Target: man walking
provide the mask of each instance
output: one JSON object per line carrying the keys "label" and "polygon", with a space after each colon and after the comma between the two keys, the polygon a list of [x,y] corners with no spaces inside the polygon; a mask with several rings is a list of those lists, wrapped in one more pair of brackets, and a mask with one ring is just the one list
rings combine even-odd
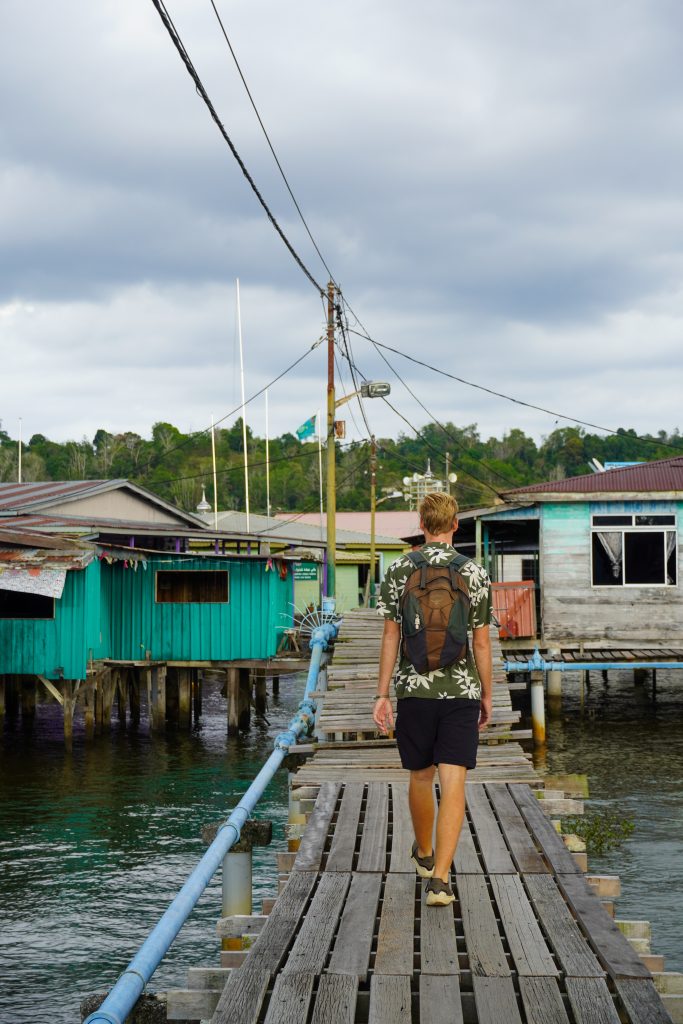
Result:
{"label": "man walking", "polygon": [[[385,619],[380,655],[378,689],[372,718],[384,734],[395,724],[389,692],[398,653],[402,647],[395,683],[397,701],[396,738],[402,766],[410,772],[409,802],[415,837],[411,857],[419,875],[428,879],[426,902],[433,906],[448,906],[455,898],[450,885],[450,871],[465,814],[465,784],[467,769],[475,767],[479,731],[487,727],[492,711],[492,663],[489,624],[491,620],[490,580],[482,567],[458,554],[452,545],[453,534],[457,529],[457,503],[451,495],[436,492],[427,494],[419,506],[420,525],[426,539],[417,557],[404,555],[391,564],[381,586],[378,611]],[[458,649],[458,658],[447,665],[443,653],[437,668],[425,669],[426,661],[413,655],[418,667],[407,658],[409,622],[401,626],[407,591],[419,585],[425,593],[425,566],[450,566],[449,573],[441,573],[452,605],[453,591],[458,589],[472,642]],[[436,766],[439,773],[440,801],[436,824],[436,844],[433,850],[434,815],[433,779]],[[444,648],[453,650],[453,641],[447,637]],[[420,612],[414,615],[416,628],[419,624]],[[435,635],[441,642],[444,633]]]}

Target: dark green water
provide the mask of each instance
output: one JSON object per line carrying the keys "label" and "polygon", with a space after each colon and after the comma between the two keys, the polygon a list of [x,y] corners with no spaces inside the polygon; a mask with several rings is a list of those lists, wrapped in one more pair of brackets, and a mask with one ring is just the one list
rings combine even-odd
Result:
{"label": "dark green water", "polygon": [[[226,742],[225,702],[214,687],[206,688],[201,728],[190,736],[147,737],[144,719],[137,736],[114,730],[87,746],[77,733],[71,756],[63,751],[60,710],[54,705],[40,706],[32,734],[23,734],[20,723],[4,734],[0,758],[0,964],[0,1023],[13,1024],[49,1021],[54,1024],[78,1021],[79,997],[112,984],[202,854],[201,825],[229,813],[272,748],[272,738],[289,720],[303,691],[304,677],[283,677],[280,697],[271,702],[270,724],[256,722],[247,738]],[[635,817],[635,835],[616,853],[588,860],[591,872],[620,874],[623,894],[617,905],[619,917],[651,919],[654,951],[667,956],[667,969],[682,969],[683,847],[683,673],[659,674],[657,703],[650,701],[649,687],[635,688],[630,675],[615,676],[607,691],[595,680],[581,710],[578,681],[568,679],[561,717],[549,720],[547,771],[588,773],[592,806],[609,806]],[[186,966],[218,962],[214,925],[220,909],[220,884],[217,880],[207,891],[152,981],[152,989],[183,985]],[[255,852],[255,909],[263,895],[275,895],[275,849],[285,849],[286,773],[281,769],[256,813],[275,822],[275,840],[272,847]]]}

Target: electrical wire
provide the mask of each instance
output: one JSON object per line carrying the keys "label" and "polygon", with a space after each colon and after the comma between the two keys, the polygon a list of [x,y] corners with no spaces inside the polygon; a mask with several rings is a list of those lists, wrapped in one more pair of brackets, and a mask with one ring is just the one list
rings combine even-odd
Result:
{"label": "electrical wire", "polygon": [[265,200],[221,121],[211,100],[171,18],[162,0],[151,0],[161,19],[198,92],[253,192],[274,228],[298,266],[320,294],[324,296],[324,290],[293,247]]}
{"label": "electrical wire", "polygon": [[277,155],[248,85],[237,57],[214,0],[210,0],[211,4],[228,47],[252,107],[280,174],[303,225],[314,248],[330,278],[335,284],[333,275],[312,233],[299,204],[293,192],[288,179]]}

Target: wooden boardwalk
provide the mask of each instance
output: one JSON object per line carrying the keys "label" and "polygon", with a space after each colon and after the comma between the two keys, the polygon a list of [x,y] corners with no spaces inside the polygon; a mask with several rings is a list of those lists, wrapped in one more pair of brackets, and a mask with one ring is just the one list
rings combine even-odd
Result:
{"label": "wooden boardwalk", "polygon": [[324,742],[297,747],[295,753],[309,756],[292,779],[293,806],[307,819],[298,849],[278,856],[282,890],[267,914],[221,919],[218,933],[249,952],[223,954],[225,987],[206,1003],[213,1024],[555,1024],[663,1024],[672,1022],[647,969],[584,874],[585,855],[571,853],[551,822],[552,800],[539,800],[534,789],[543,785],[518,742],[508,738],[516,718],[498,677],[496,733],[480,742],[476,769],[468,773],[466,818],[453,865],[454,905],[431,909],[424,902],[424,882],[416,877],[409,855],[413,838],[405,778],[393,741],[378,739],[367,721],[379,654],[377,619],[357,612],[344,620],[343,636],[351,641],[337,645],[318,726]]}

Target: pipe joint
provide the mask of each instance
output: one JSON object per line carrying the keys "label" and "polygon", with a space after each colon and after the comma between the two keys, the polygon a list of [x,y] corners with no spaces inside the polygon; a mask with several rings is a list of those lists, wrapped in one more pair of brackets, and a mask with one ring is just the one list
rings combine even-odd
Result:
{"label": "pipe joint", "polygon": [[279,750],[288,751],[290,747],[296,744],[297,740],[297,734],[292,730],[287,730],[276,737],[274,741],[274,749]]}

